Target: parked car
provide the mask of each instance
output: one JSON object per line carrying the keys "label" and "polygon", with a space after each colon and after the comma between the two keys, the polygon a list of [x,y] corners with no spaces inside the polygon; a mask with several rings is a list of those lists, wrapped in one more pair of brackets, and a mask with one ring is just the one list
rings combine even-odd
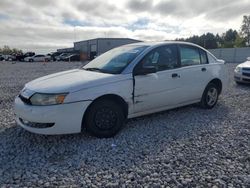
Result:
{"label": "parked car", "polygon": [[68,53],[64,53],[60,54],[60,55],[56,57],[56,61],[63,61],[65,57],[70,56],[68,55],[72,55]]}
{"label": "parked car", "polygon": [[16,59],[14,55],[3,55],[4,60],[7,61],[15,61]]}
{"label": "parked car", "polygon": [[54,52],[52,53],[51,54],[51,59],[52,61],[56,61],[56,58],[61,54],[63,53],[61,52]]}
{"label": "parked car", "polygon": [[2,55],[0,55],[0,61],[3,61],[4,60],[4,56]]}
{"label": "parked car", "polygon": [[137,43],[119,47],[111,50],[98,57],[81,68],[62,72],[39,78],[26,84],[15,101],[15,111],[17,123],[28,131],[41,134],[58,134],[79,133],[84,128],[90,133],[98,137],[110,137],[115,135],[123,126],[126,118],[132,118],[148,114],[170,109],[195,103],[199,103],[203,108],[210,109],[216,105],[219,96],[225,86],[226,78],[224,61],[216,59],[210,52],[194,44],[181,42],[163,42],[161,43]]}
{"label": "parked car", "polygon": [[237,84],[244,83],[250,83],[250,57],[248,57],[246,62],[245,60],[245,62],[240,64],[235,68],[234,73],[234,79]]}
{"label": "parked car", "polygon": [[44,55],[42,55],[38,54],[40,55],[35,55],[31,57],[28,57],[24,58],[24,61],[29,62],[45,62],[50,61],[51,57],[50,59],[50,56]]}
{"label": "parked car", "polygon": [[76,61],[80,61],[80,54],[72,54],[63,58],[63,61],[70,61],[68,62]]}
{"label": "parked car", "polygon": [[16,60],[19,61],[25,61],[23,60],[27,57],[31,57],[35,55],[35,53],[33,52],[27,52],[24,54],[20,54],[16,55]]}

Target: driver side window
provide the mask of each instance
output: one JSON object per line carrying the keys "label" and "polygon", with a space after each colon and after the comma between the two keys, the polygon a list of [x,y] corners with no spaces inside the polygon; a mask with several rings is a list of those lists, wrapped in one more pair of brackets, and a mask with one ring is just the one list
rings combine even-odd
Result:
{"label": "driver side window", "polygon": [[162,71],[177,68],[178,66],[177,49],[176,45],[165,45],[167,46],[162,46],[155,49],[148,53],[143,59],[141,63],[141,66],[142,68],[147,67],[155,67],[156,71]]}

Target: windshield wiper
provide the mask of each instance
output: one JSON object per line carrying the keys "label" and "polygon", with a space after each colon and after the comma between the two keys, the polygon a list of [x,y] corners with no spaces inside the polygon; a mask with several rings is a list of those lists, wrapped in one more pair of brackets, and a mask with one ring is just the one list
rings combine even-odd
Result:
{"label": "windshield wiper", "polygon": [[103,71],[99,68],[94,67],[92,68],[82,68],[85,70],[90,71],[94,71],[101,72]]}
{"label": "windshield wiper", "polygon": [[84,68],[84,67],[81,69],[89,71],[101,72],[101,73],[114,74],[112,73],[107,71],[96,67],[90,68]]}

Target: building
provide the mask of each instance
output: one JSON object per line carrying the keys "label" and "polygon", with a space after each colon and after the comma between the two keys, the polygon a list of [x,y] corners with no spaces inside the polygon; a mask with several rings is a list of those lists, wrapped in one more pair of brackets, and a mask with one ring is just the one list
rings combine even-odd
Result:
{"label": "building", "polygon": [[67,48],[57,49],[57,52],[62,53],[74,53],[75,51],[73,47],[71,48]]}
{"label": "building", "polygon": [[138,42],[142,42],[141,41],[128,38],[95,38],[97,39],[86,40],[84,41],[74,42],[74,46],[72,50],[72,48],[63,49],[59,49],[56,51],[61,52],[67,52],[71,50],[74,51],[80,52],[81,54],[85,54],[85,56],[89,59],[93,59],[94,57],[99,55],[111,49],[124,45]]}

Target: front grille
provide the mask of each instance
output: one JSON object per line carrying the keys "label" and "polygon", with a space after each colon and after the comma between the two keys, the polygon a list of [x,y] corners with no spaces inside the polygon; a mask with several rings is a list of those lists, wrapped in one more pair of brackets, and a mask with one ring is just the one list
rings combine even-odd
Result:
{"label": "front grille", "polygon": [[19,98],[26,104],[31,105],[31,101],[30,100],[26,98],[21,95],[19,95]]}
{"label": "front grille", "polygon": [[249,67],[245,68],[242,68],[243,72],[245,70],[246,71],[250,71],[250,67],[248,68]]}
{"label": "front grille", "polygon": [[250,77],[250,73],[243,72],[242,75],[249,77]]}
{"label": "front grille", "polygon": [[54,126],[55,123],[43,123],[31,122],[24,120],[21,118],[18,119],[22,122],[20,123],[22,123],[27,126],[34,128],[49,128],[53,126]]}

